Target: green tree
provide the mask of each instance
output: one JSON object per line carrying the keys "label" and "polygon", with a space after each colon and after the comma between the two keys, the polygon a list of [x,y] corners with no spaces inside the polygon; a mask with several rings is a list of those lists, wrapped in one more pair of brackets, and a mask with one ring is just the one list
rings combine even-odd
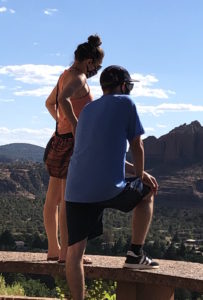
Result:
{"label": "green tree", "polygon": [[177,253],[178,259],[181,259],[182,260],[186,258],[188,250],[187,252],[187,250],[183,242],[182,242],[178,250],[177,249]]}
{"label": "green tree", "polygon": [[176,248],[175,247],[173,243],[171,243],[171,244],[168,248],[164,256],[165,259],[174,260],[178,259],[177,258]]}
{"label": "green tree", "polygon": [[117,240],[112,248],[112,255],[123,255],[125,253],[124,249],[126,242],[125,242],[123,237],[119,237],[119,239]]}
{"label": "green tree", "polygon": [[1,235],[0,240],[0,249],[3,250],[13,250],[15,247],[15,242],[13,237],[10,231],[9,230],[5,230]]}
{"label": "green tree", "polygon": [[173,242],[177,243],[180,242],[180,238],[179,237],[178,232],[176,232],[172,239],[172,243]]}
{"label": "green tree", "polygon": [[35,233],[32,240],[32,248],[35,249],[43,249],[44,245],[44,244],[40,236],[36,231]]}

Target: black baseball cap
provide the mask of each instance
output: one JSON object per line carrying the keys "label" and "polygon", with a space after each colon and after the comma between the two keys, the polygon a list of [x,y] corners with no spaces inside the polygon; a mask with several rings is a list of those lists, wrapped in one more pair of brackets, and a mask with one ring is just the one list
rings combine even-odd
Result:
{"label": "black baseball cap", "polygon": [[135,80],[131,78],[129,72],[124,68],[118,65],[111,65],[103,70],[100,77],[100,83],[102,87],[112,87],[116,86],[125,82],[130,82],[128,83],[135,82],[139,82],[139,80]]}

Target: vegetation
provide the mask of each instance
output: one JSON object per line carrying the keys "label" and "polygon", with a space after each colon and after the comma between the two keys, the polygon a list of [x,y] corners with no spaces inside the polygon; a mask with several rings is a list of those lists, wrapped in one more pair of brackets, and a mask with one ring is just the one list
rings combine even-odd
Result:
{"label": "vegetation", "polygon": [[16,296],[14,295],[22,296],[26,295],[24,294],[24,290],[20,283],[16,283],[15,281],[12,285],[6,285],[6,283],[4,278],[1,274],[0,277],[0,295],[11,295]]}
{"label": "vegetation", "polygon": [[[85,300],[116,300],[115,292],[116,288],[116,282],[109,281],[103,280],[86,280],[86,295]],[[57,279],[56,278],[56,282],[57,288],[56,288],[59,298],[62,299],[66,299],[64,298],[72,299],[71,296],[70,291],[65,280]]]}
{"label": "vegetation", "polygon": [[[0,201],[1,205],[0,216],[0,250],[13,251],[13,250],[30,251],[45,251],[47,248],[47,240],[43,223],[43,208],[45,196],[45,191],[47,187],[48,177],[42,165],[37,163],[30,163],[22,164],[16,162],[11,164],[4,164],[0,165]],[[203,263],[203,244],[199,242],[195,244],[187,244],[187,239],[203,240],[203,210],[202,205],[196,207],[178,206],[174,206],[175,201],[173,198],[173,206],[166,202],[156,201],[154,215],[150,231],[147,238],[145,248],[153,258],[158,258],[190,261]],[[104,234],[96,239],[89,241],[86,252],[93,254],[125,256],[130,241],[131,229],[131,214],[125,214],[115,210],[107,209],[104,215]],[[51,281],[50,277],[45,279],[40,276],[24,276],[20,275],[10,276],[3,274],[5,278],[0,277],[0,292],[4,294],[8,293],[20,295],[58,297],[62,299],[69,292],[65,289],[66,283],[57,279],[56,282]],[[87,282],[88,293],[86,299],[115,299],[115,290],[116,284],[111,282],[103,282],[99,280]],[[189,291],[181,290],[177,290],[175,300],[202,300],[203,296]],[[198,179],[202,177],[202,168],[198,167],[195,171]],[[179,174],[181,178],[185,178],[186,175],[190,177],[194,176],[188,169],[187,173]],[[199,194],[201,192],[202,184],[202,180],[197,181]],[[18,241],[24,242],[22,248],[18,249]]]}
{"label": "vegetation", "polygon": [[54,280],[47,276],[35,276],[27,275],[27,276],[20,274],[13,274],[3,273],[5,274],[0,274],[0,294],[3,295],[21,295],[33,297],[57,297],[58,295],[54,281]]}
{"label": "vegetation", "polygon": [[[160,258],[167,259],[191,261],[203,263],[203,248],[200,244],[197,252],[196,246],[187,246],[185,242],[188,238],[199,239],[203,238],[202,222],[203,212],[199,209],[184,209],[180,210],[164,207],[156,206],[152,225],[146,242],[145,249],[154,258]],[[47,248],[47,242],[42,221],[43,199],[37,199],[34,201],[22,199],[20,205],[12,210],[11,204],[7,202],[8,208],[2,207],[3,210],[12,211],[12,213],[2,220],[1,224],[3,229],[7,223],[9,229],[4,229],[0,235],[0,248],[7,251],[16,249],[15,241],[20,239],[25,242],[26,251],[42,251]],[[126,214],[109,209],[105,211],[104,220],[104,234],[96,239],[89,241],[86,253],[106,255],[124,256],[127,250],[130,239],[131,230],[130,226],[131,214]],[[50,287],[50,278],[43,282],[40,278],[18,277],[10,280],[10,286],[3,287],[10,289],[20,291],[28,296],[56,296],[62,299],[68,295],[71,300],[65,281],[57,279]],[[87,282],[88,292],[86,298],[87,300],[106,299],[115,299],[115,293],[116,283],[97,280]],[[194,292],[177,289],[175,299],[178,300],[202,300],[203,296]],[[16,223],[16,219],[22,208],[24,211]],[[15,218],[9,218],[12,214],[16,214]],[[29,214],[34,216],[28,218]],[[26,229],[23,227],[27,224]],[[8,276],[5,280],[8,281]],[[20,295],[17,291],[16,294]]]}

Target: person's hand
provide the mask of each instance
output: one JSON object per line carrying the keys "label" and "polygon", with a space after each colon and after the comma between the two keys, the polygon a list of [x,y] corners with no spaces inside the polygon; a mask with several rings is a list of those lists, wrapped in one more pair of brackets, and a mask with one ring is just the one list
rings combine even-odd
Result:
{"label": "person's hand", "polygon": [[156,196],[157,193],[158,191],[158,184],[155,178],[156,177],[154,177],[148,173],[144,171],[143,176],[143,180],[142,180],[144,184],[148,185]]}

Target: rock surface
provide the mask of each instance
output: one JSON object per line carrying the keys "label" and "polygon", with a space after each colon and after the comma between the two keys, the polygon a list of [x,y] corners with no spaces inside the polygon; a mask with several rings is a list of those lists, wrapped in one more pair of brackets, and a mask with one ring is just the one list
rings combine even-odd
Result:
{"label": "rock surface", "polygon": [[[121,257],[103,256],[91,255],[87,257],[92,258],[92,264],[85,265],[85,273],[87,278],[92,278],[96,279],[100,278],[105,279],[111,279],[117,281],[137,282],[151,284],[162,285],[183,288],[196,291],[203,292],[203,279],[202,264],[181,261],[157,260],[160,265],[160,269],[148,270],[134,270],[124,269],[123,266],[125,258]],[[65,264],[60,264],[56,262],[47,262],[46,258],[46,254],[38,253],[8,252],[0,252],[0,272],[18,272],[22,273],[45,274],[55,276],[57,275],[65,277]]]}
{"label": "rock surface", "polygon": [[169,132],[168,134],[164,135],[157,139],[154,137],[149,137],[144,140],[145,151],[146,161],[149,167],[154,166],[158,164],[178,164],[187,164],[192,162],[196,162],[203,159],[203,128],[197,120],[188,125],[185,124],[178,127]]}

